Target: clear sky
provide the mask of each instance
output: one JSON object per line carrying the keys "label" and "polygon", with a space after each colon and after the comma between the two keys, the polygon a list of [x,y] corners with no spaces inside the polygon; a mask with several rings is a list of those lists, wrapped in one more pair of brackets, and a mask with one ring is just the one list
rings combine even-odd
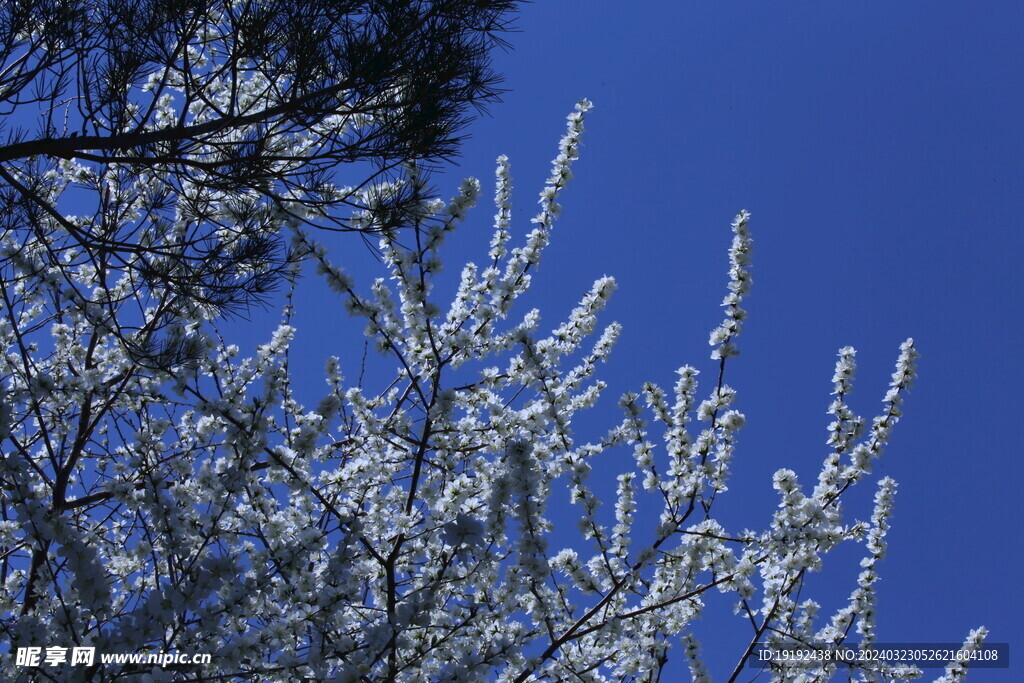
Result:
{"label": "clear sky", "polygon": [[[620,287],[604,319],[621,321],[626,330],[602,375],[611,384],[587,436],[605,432],[619,394],[649,380],[670,388],[676,367],[689,362],[711,374],[707,334],[721,319],[730,220],[739,208],[751,210],[755,250],[750,316],[727,376],[748,419],[734,463],[730,491],[715,507],[731,528],[764,528],[777,502],[770,477],[779,467],[792,467],[810,486],[824,457],[830,380],[838,347],[858,348],[859,372],[852,404],[863,414],[876,414],[902,340],[913,335],[920,353],[919,376],[891,445],[875,470],[900,482],[887,559],[881,564],[879,639],[884,642],[959,642],[970,628],[987,625],[991,642],[1010,642],[1012,656],[1020,657],[1021,502],[1022,322],[1021,217],[1024,212],[1024,134],[1021,129],[1024,8],[1019,2],[806,2],[563,1],[528,4],[511,39],[515,49],[496,58],[510,92],[472,127],[459,167],[437,184],[450,189],[462,175],[476,175],[489,189],[497,154],[511,157],[519,229],[525,232],[567,114],[580,96],[595,102],[575,178],[563,199],[564,211],[534,285],[546,324],[555,325],[600,275],[615,275]],[[731,669],[750,630],[722,601],[713,601],[698,632],[717,680]],[[803,594],[820,598],[828,615],[854,587],[859,551],[836,554]],[[350,327],[308,304],[297,320],[300,336],[333,354]],[[470,222],[479,232],[452,245],[450,271],[483,252],[493,211],[485,199]],[[1012,669],[975,671],[972,682],[1020,680]],[[866,519],[874,485],[857,490],[851,510]],[[611,475],[634,466],[628,451],[607,464]]]}

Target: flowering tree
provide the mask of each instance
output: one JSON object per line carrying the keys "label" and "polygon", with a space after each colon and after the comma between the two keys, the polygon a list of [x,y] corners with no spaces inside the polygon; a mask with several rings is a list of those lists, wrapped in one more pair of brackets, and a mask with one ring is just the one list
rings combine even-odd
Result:
{"label": "flowering tree", "polygon": [[[744,320],[743,300],[751,288],[749,214],[734,218],[724,322],[710,334],[715,373],[702,390],[695,367],[684,366],[671,393],[650,383],[621,398],[622,420],[591,441],[573,433],[574,416],[595,404],[606,385],[594,376],[620,333],[615,323],[598,332],[598,316],[616,286],[610,277],[599,279],[564,323],[542,332],[538,312],[513,313],[550,238],[590,104],[582,100],[570,119],[531,228],[519,246],[511,225],[509,165],[499,158],[493,240],[483,263],[464,266],[454,299],[443,306],[433,296],[444,239],[464,220],[480,189],[468,180],[449,203],[424,198],[415,167],[396,190],[418,199],[403,206],[400,231],[390,230],[371,212],[358,218],[381,230],[380,248],[387,276],[363,287],[331,262],[326,248],[294,226],[292,274],[311,261],[394,369],[381,388],[345,381],[345,359],[328,359],[322,397],[315,406],[302,405],[289,368],[291,305],[273,337],[249,357],[219,336],[200,305],[167,332],[183,361],[152,367],[131,353],[132,343],[114,332],[117,316],[139,316],[141,337],[159,309],[132,310],[132,272],[102,274],[70,253],[54,263],[41,236],[3,242],[2,402],[0,625],[13,647],[52,643],[90,645],[107,652],[175,651],[216,653],[212,665],[144,669],[157,680],[656,680],[677,645],[696,681],[709,680],[692,627],[710,592],[729,593],[752,632],[735,650],[735,681],[759,642],[872,643],[875,637],[875,585],[895,489],[892,479],[878,481],[870,520],[845,520],[841,503],[869,474],[898,420],[917,356],[912,339],[903,344],[880,414],[869,423],[847,404],[856,365],[853,348],[838,351],[826,455],[817,482],[805,489],[789,469],[775,473],[779,508],[760,530],[728,530],[714,519],[744,420],[724,376]],[[843,543],[863,543],[862,571],[845,607],[823,618],[799,590],[831,550]],[[592,468],[622,448],[632,451],[636,466],[618,476],[614,512],[604,513],[589,481]],[[144,671],[135,665],[96,664],[87,668],[39,667],[37,674],[56,680],[118,680]],[[546,511],[552,496],[567,496],[577,513],[581,537],[562,549]],[[921,672],[880,661],[851,671],[861,681],[910,679]],[[833,663],[771,670],[772,680],[826,681],[837,671]],[[662,509],[656,529],[633,529],[640,496],[648,496]],[[953,662],[941,681],[961,681],[966,667]],[[979,648],[986,632],[979,628],[964,643],[969,652]],[[22,674],[7,658],[4,676]]]}

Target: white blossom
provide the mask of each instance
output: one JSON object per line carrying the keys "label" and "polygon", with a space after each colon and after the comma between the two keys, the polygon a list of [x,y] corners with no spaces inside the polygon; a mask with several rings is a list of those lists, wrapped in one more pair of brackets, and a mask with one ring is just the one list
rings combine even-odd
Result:
{"label": "white blossom", "polygon": [[[303,343],[288,301],[283,322],[252,350],[226,338],[201,308],[160,328],[187,360],[154,370],[116,336],[110,316],[135,316],[140,342],[160,312],[128,310],[122,281],[99,282],[95,266],[75,256],[59,270],[43,264],[38,239],[1,246],[10,316],[1,322],[0,479],[9,510],[0,530],[6,568],[0,582],[0,619],[14,647],[43,642],[89,642],[106,653],[156,649],[216,653],[207,676],[238,680],[649,680],[667,658],[684,660],[694,681],[711,680],[693,629],[711,592],[725,592],[741,618],[770,639],[786,632],[836,644],[855,634],[866,644],[875,638],[877,582],[882,571],[896,482],[880,480],[870,521],[847,520],[842,506],[886,446],[914,376],[915,344],[904,342],[880,415],[868,424],[847,405],[855,372],[853,348],[843,347],[836,366],[825,462],[812,490],[790,468],[773,476],[779,506],[759,530],[726,528],[717,512],[731,500],[727,481],[746,421],[737,389],[724,382],[745,316],[740,304],[751,288],[749,213],[734,218],[724,321],[710,335],[715,365],[705,374],[683,365],[671,392],[649,381],[620,397],[621,420],[598,431],[578,415],[600,403],[607,386],[597,377],[622,328],[599,321],[616,287],[612,276],[601,276],[564,319],[542,328],[540,312],[515,309],[534,282],[580,148],[588,101],[582,100],[570,117],[529,229],[513,227],[508,159],[498,159],[494,232],[483,258],[456,271],[451,302],[436,294],[444,240],[470,218],[480,184],[468,180],[449,203],[426,200],[410,209],[409,226],[380,233],[381,272],[369,283],[341,271],[314,237],[275,217],[274,228],[293,230],[293,249],[321,276],[382,355],[354,355],[347,346],[325,362],[325,384],[300,386],[289,359]],[[802,592],[836,546],[860,543],[864,559],[848,602],[826,619]],[[258,209],[259,198],[228,198],[196,185],[174,221],[186,225],[196,204],[225,218],[224,241],[239,239],[231,216]],[[132,180],[66,163],[49,183],[101,183],[119,197]],[[268,97],[273,85],[256,78],[237,85],[253,102]],[[96,287],[96,301],[64,294],[64,277]],[[404,188],[383,186],[359,191],[369,207]],[[908,680],[914,673],[879,664],[864,675]],[[815,680],[810,673],[779,670],[774,680]],[[178,100],[164,93],[155,105],[171,117]],[[960,681],[965,667],[953,662],[941,681]],[[985,630],[972,631],[965,648],[980,648]],[[226,97],[224,83],[210,85],[210,102]],[[0,666],[8,679],[19,675],[10,657]],[[576,519],[578,529],[563,529],[553,519]],[[124,196],[129,213],[147,208]],[[748,640],[735,651],[741,666]]]}

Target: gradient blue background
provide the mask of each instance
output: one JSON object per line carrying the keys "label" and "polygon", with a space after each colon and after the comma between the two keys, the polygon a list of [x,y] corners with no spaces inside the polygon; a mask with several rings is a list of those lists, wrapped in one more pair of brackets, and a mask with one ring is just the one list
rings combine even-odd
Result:
{"label": "gradient blue background", "polygon": [[[676,367],[689,362],[703,369],[710,389],[707,333],[720,320],[730,220],[738,208],[750,209],[756,248],[749,322],[726,374],[750,423],[741,434],[730,491],[715,506],[732,529],[764,527],[777,502],[770,475],[789,466],[811,487],[824,454],[831,373],[839,346],[857,347],[860,369],[852,404],[863,414],[876,414],[902,339],[913,335],[921,353],[918,380],[888,451],[875,470],[900,482],[888,557],[881,566],[879,639],[884,642],[959,642],[970,628],[985,624],[992,642],[1010,642],[1011,658],[1020,656],[1021,504],[1022,348],[1022,142],[1021,126],[1024,6],[1016,2],[905,2],[544,2],[525,6],[511,41],[516,49],[495,58],[511,92],[467,131],[471,136],[458,167],[436,183],[448,189],[464,174],[482,179],[485,199],[447,255],[451,275],[466,258],[481,259],[489,233],[493,159],[502,152],[511,156],[519,230],[525,231],[571,105],[583,95],[595,101],[575,179],[564,196],[564,213],[536,279],[533,302],[553,327],[598,276],[613,274],[621,285],[604,319],[621,321],[626,331],[602,375],[611,385],[595,417],[580,426],[580,438],[595,438],[614,417],[617,396],[649,379],[670,388]],[[313,367],[328,353],[339,353],[353,377],[362,344],[340,312],[327,314],[310,290],[296,321]],[[731,600],[713,600],[698,630],[716,680],[726,678],[749,635],[748,625],[730,613]],[[853,590],[860,550],[836,554],[822,575],[813,575],[803,595],[820,597],[827,615]],[[341,238],[334,260],[351,265],[366,255],[352,238]],[[971,681],[1018,681],[1017,667],[972,673]],[[865,519],[874,484],[856,490],[851,510]],[[609,477],[633,465],[625,450],[606,460]],[[672,665],[663,680],[686,680]]]}

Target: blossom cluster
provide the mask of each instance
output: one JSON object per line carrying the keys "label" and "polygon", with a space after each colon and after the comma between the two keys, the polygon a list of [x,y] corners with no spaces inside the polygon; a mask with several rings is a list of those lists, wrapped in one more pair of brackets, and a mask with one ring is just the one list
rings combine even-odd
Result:
{"label": "blossom cluster", "polygon": [[[384,275],[365,286],[331,262],[329,250],[295,226],[295,256],[313,264],[352,315],[360,318],[390,374],[379,387],[344,378],[360,358],[328,358],[320,397],[305,405],[314,388],[295,388],[287,357],[297,335],[288,305],[284,323],[247,358],[197,309],[170,330],[179,362],[153,368],[114,329],[130,314],[131,273],[102,272],[70,253],[59,266],[43,258],[43,243],[3,238],[2,290],[9,320],[0,323],[2,392],[0,481],[6,522],[0,529],[0,626],[14,647],[59,640],[109,651],[215,651],[212,668],[174,676],[253,680],[650,680],[676,655],[686,662],[695,681],[710,680],[694,627],[711,592],[729,593],[741,618],[751,625],[750,642],[872,643],[876,635],[876,584],[896,488],[888,477],[879,482],[870,520],[847,520],[841,504],[886,446],[915,373],[913,341],[904,342],[880,415],[869,426],[847,404],[855,369],[853,349],[839,350],[825,462],[811,491],[787,468],[773,475],[780,505],[762,530],[728,530],[713,514],[727,497],[731,461],[746,421],[724,376],[745,316],[739,303],[749,293],[751,242],[746,211],[734,218],[725,321],[710,335],[718,368],[709,388],[700,386],[698,369],[684,365],[671,392],[649,383],[619,399],[623,419],[589,441],[572,428],[576,414],[594,406],[607,387],[596,375],[619,335],[619,325],[598,322],[616,286],[612,277],[599,278],[562,323],[543,329],[538,311],[514,314],[551,237],[591,103],[584,100],[573,111],[524,243],[513,246],[510,162],[498,159],[494,233],[484,262],[463,267],[452,301],[442,305],[434,295],[445,237],[465,221],[481,189],[469,180],[447,204],[425,199],[407,213],[405,230],[379,233]],[[862,543],[862,570],[846,605],[823,619],[803,589],[837,545]],[[565,492],[578,520],[579,540],[560,548],[548,504]],[[858,680],[906,680],[921,673],[879,662],[866,665]],[[592,473],[618,466],[614,506],[605,512]],[[816,671],[771,670],[772,680],[825,680],[835,672],[824,664]],[[135,342],[156,333],[159,309],[137,312]],[[636,525],[641,498],[661,509],[656,529]],[[70,294],[64,279],[92,287],[90,299]],[[751,654],[747,642],[739,642],[734,661],[739,672]],[[955,663],[941,680],[960,681],[964,664]],[[968,647],[979,647],[985,632],[971,633]],[[255,98],[270,85],[253,85]]]}

